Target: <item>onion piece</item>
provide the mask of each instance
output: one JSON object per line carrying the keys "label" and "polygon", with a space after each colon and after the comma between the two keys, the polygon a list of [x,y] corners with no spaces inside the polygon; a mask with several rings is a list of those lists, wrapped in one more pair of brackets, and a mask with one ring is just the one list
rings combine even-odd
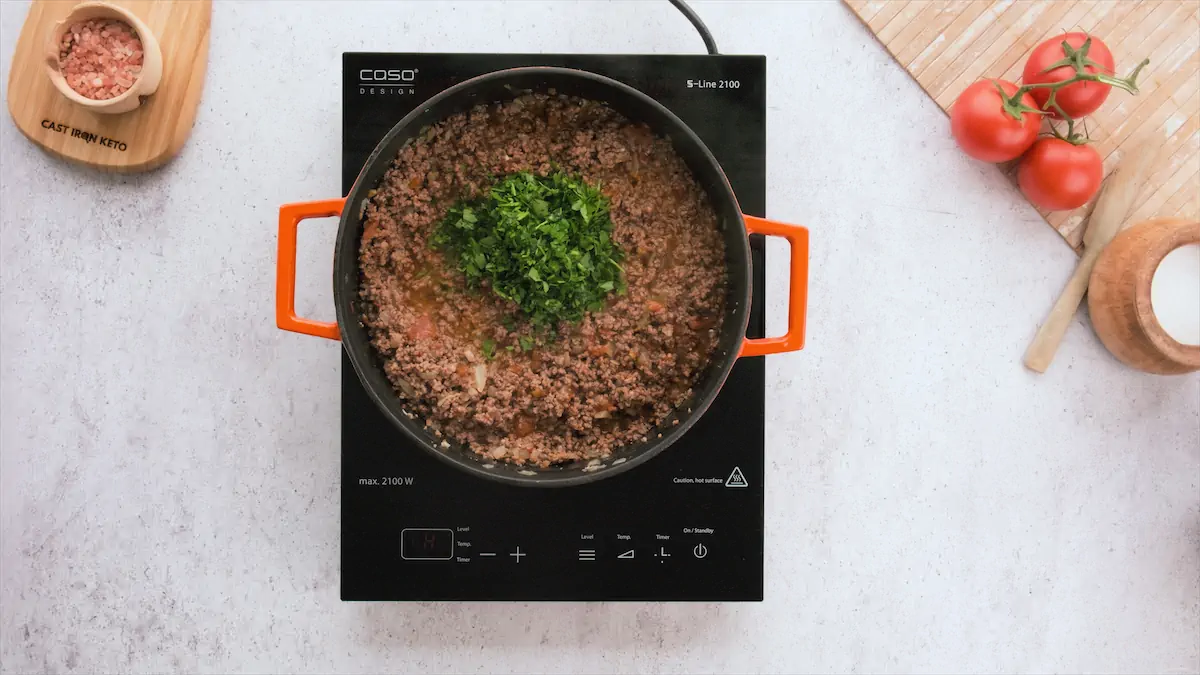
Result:
{"label": "onion piece", "polygon": [[396,378],[396,383],[406,397],[411,398],[416,398],[416,393],[415,388],[406,380],[401,378]]}
{"label": "onion piece", "polygon": [[487,374],[487,366],[484,364],[476,364],[474,367],[474,381],[476,388],[479,392],[483,392],[486,386]]}

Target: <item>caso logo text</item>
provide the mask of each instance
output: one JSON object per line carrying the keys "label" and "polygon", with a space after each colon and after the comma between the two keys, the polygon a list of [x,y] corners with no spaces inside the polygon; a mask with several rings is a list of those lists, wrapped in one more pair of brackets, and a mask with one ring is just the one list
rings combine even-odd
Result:
{"label": "caso logo text", "polygon": [[417,69],[362,69],[359,73],[361,85],[410,85],[415,82]]}
{"label": "caso logo text", "polygon": [[419,69],[374,69],[368,68],[359,70],[358,94],[363,95],[390,96],[415,94],[415,82]]}

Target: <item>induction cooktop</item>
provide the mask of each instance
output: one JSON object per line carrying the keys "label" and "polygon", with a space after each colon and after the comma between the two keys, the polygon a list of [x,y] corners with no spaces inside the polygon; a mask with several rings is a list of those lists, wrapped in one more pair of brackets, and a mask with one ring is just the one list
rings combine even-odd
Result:
{"label": "induction cooktop", "polygon": [[[416,447],[374,407],[343,351],[342,382],[341,596],[343,600],[588,600],[755,601],[763,599],[764,471],[764,357],[740,358],[712,407],[680,441],[649,461],[624,473],[589,484],[560,488],[516,487],[465,474]],[[434,94],[465,79],[503,68],[532,65],[562,66],[595,72],[619,80],[653,97],[675,113],[703,139],[723,167],[745,214],[765,216],[766,60],[764,56],[435,54],[347,53],[343,55],[342,192],[346,194],[372,149],[397,121]],[[764,336],[764,247],[760,235],[752,238],[753,294],[748,337]]]}

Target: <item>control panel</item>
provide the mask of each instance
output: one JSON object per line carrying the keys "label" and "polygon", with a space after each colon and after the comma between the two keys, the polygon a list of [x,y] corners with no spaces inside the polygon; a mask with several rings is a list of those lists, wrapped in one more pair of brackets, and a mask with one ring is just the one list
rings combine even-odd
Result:
{"label": "control panel", "polygon": [[759,600],[762,596],[762,534],[730,526],[666,528],[590,528],[585,531],[498,525],[451,525],[431,520],[412,527],[393,526],[391,538],[382,533],[387,529],[381,522],[374,527],[375,536],[343,536],[342,598],[350,600],[514,599],[541,600]]}
{"label": "control panel", "polygon": [[[651,537],[636,538],[630,533],[619,533],[609,536],[598,536],[594,533],[579,533],[579,540],[571,545],[547,549],[543,554],[565,563],[571,559],[581,563],[603,563],[613,561],[621,565],[632,564],[636,561],[652,561],[662,565],[678,558],[685,560],[703,560],[708,558],[713,546],[709,539],[716,531],[712,528],[683,528],[682,532],[675,534],[657,532]],[[508,545],[501,544],[478,548],[473,545],[470,525],[452,528],[430,527],[403,528],[400,532],[399,549],[400,560],[423,563],[432,562],[464,563],[477,562],[519,564],[529,556],[529,547],[523,551],[519,542]]]}

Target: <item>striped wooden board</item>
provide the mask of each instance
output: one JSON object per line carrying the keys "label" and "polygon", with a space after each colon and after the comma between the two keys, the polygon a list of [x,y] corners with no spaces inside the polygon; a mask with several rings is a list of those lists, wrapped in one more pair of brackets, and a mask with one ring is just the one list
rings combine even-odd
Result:
{"label": "striped wooden board", "polygon": [[[960,92],[973,81],[985,77],[1000,77],[1017,82],[1027,54],[1043,39],[1068,30],[1084,30],[1103,38],[1113,52],[1119,74],[1124,75],[1144,57],[1152,61],[1139,79],[1140,93],[1135,96],[1114,89],[1101,109],[1089,118],[1087,128],[1105,162],[1106,175],[1121,157],[1122,145],[1132,139],[1158,136],[1166,141],[1150,181],[1138,198],[1130,223],[1153,216],[1178,216],[1200,220],[1200,17],[1200,0],[843,0],[943,110],[948,109]],[[1091,204],[1074,211],[1042,213],[1048,222],[1078,250]]]}

